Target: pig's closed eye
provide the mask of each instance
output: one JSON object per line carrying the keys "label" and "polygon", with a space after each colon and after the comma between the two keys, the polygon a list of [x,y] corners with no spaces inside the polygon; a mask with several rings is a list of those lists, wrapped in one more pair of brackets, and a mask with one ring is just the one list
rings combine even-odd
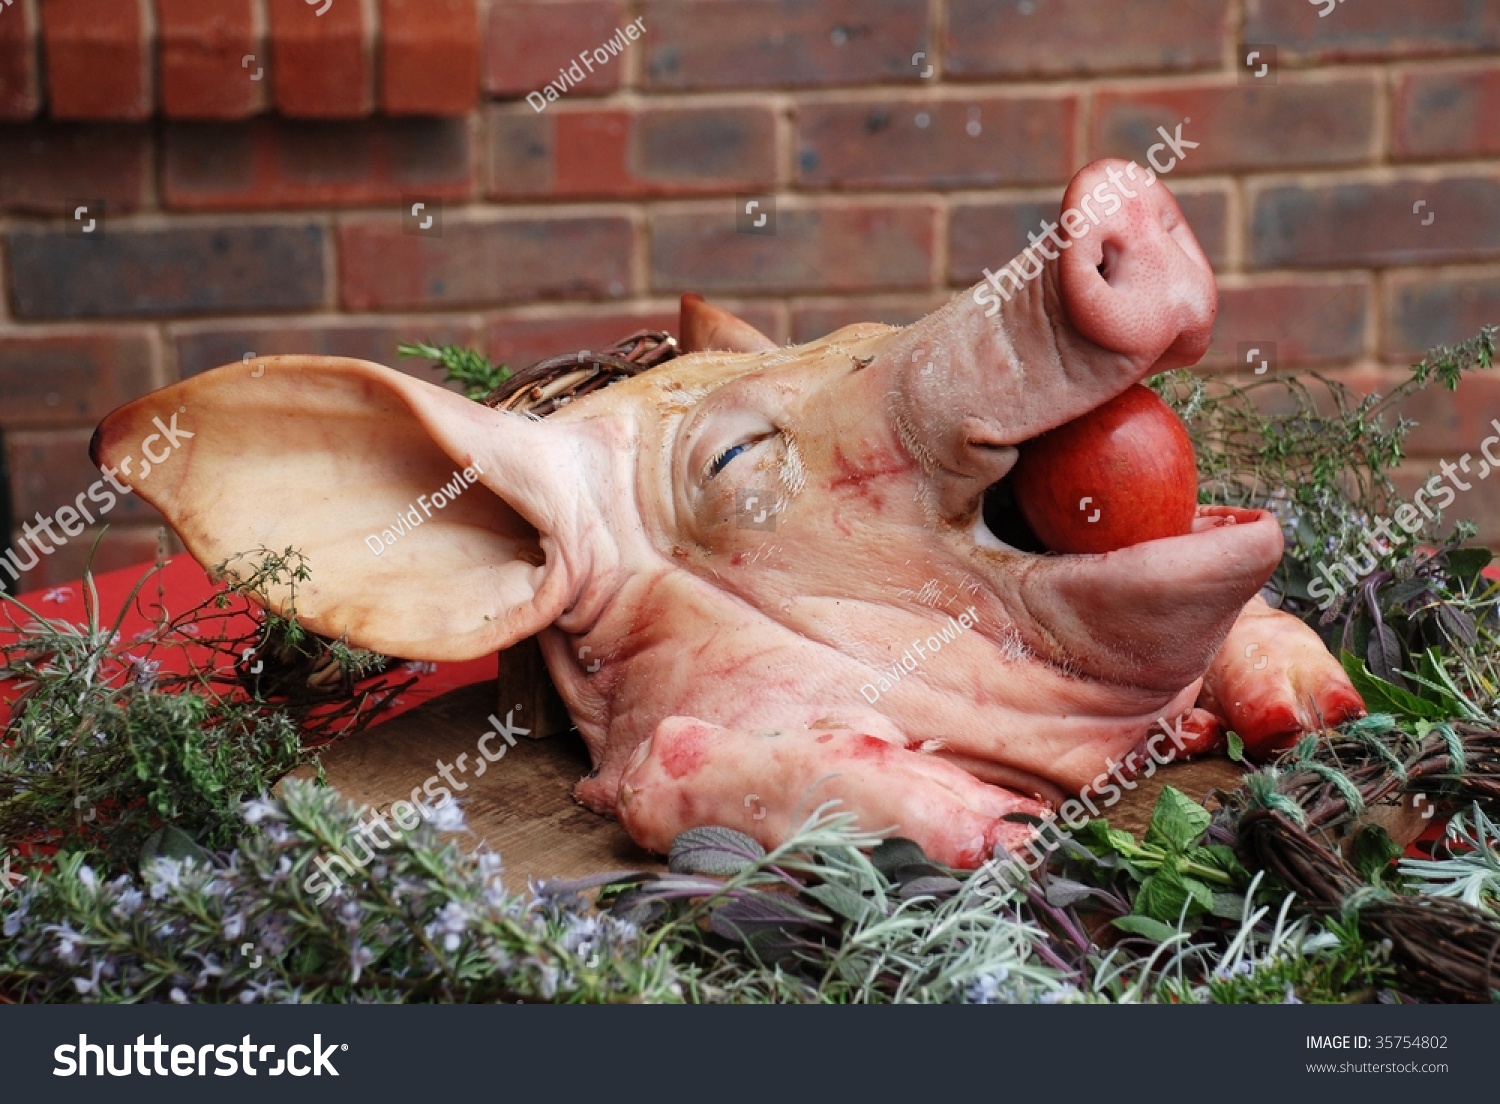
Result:
{"label": "pig's closed eye", "polygon": [[718,455],[710,462],[708,470],[708,477],[712,478],[718,475],[728,464],[731,460],[752,447],[753,442],[744,442],[730,447]]}
{"label": "pig's closed eye", "polygon": [[720,474],[729,463],[739,455],[776,436],[774,432],[760,435],[748,440],[739,442],[725,449],[714,457],[705,468],[705,478],[711,479]]}

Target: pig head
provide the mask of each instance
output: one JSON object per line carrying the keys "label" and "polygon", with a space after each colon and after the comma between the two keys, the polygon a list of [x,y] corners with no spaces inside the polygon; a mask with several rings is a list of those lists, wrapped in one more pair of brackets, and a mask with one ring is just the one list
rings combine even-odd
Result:
{"label": "pig head", "polygon": [[[575,793],[591,809],[618,816],[638,843],[662,852],[687,827],[727,823],[774,846],[819,805],[836,798],[869,829],[895,829],[949,864],[971,866],[1027,839],[1035,819],[1110,771],[1152,769],[1143,746],[1161,722],[1227,723],[1247,737],[1302,731],[1359,711],[1359,699],[1313,632],[1255,598],[1282,554],[1278,523],[1266,513],[1204,506],[1192,533],[1096,555],[1056,555],[1006,544],[1003,485],[1023,442],[1092,410],[1151,373],[1195,362],[1207,347],[1217,306],[1212,270],[1165,186],[1120,163],[1098,162],[1077,174],[1062,200],[1067,211],[1118,179],[1130,194],[1023,257],[1036,278],[964,293],[914,326],[854,325],[807,345],[783,348],[701,301],[685,304],[685,344],[698,350],[567,406],[544,421],[500,412],[374,364],[318,357],[267,358],[216,370],[138,400],[107,417],[95,438],[94,458],[162,510],[200,563],[213,564],[256,547],[300,549],[313,576],[297,593],[296,614],[308,628],[395,656],[443,662],[481,656],[538,634],[551,674],[591,752],[594,768]],[[156,419],[174,415],[191,438],[147,474],[125,466]]]}

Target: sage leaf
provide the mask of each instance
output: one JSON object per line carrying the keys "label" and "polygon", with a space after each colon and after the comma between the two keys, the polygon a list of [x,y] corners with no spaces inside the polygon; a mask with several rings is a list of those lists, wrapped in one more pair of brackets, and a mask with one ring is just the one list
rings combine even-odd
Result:
{"label": "sage leaf", "polygon": [[1143,915],[1132,914],[1114,919],[1112,923],[1116,928],[1131,934],[1140,935],[1159,943],[1166,942],[1178,934],[1177,929],[1168,924]]}
{"label": "sage leaf", "polygon": [[705,826],[686,830],[673,841],[669,855],[669,870],[681,874],[703,874],[722,877],[731,876],[753,865],[765,856],[765,850],[756,840],[741,832],[722,826]]}
{"label": "sage leaf", "polygon": [[890,881],[896,881],[895,874],[903,866],[929,863],[928,858],[919,845],[910,839],[897,837],[882,841],[876,846],[871,855],[871,861],[875,868]]}

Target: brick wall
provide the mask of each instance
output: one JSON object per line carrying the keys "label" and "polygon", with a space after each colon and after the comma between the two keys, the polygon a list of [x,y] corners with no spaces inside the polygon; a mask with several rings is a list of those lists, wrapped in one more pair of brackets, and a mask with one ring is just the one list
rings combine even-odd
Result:
{"label": "brick wall", "polygon": [[[0,0],[0,156],[0,408],[17,516],[50,515],[94,479],[85,451],[92,424],[115,404],[169,381],[254,353],[323,352],[396,363],[395,342],[413,338],[475,342],[513,365],[673,321],[677,294],[694,289],[723,302],[781,341],[810,339],[851,320],[911,321],[1019,250],[1077,168],[1102,154],[1144,159],[1161,126],[1196,142],[1167,178],[1221,276],[1222,306],[1208,369],[1230,371],[1247,343],[1275,351],[1279,370],[1325,370],[1376,388],[1430,344],[1460,340],[1500,316],[1500,9],[1492,0],[1346,0],[1324,16],[1307,0],[320,0],[204,0]],[[1474,448],[1500,407],[1500,374],[1414,403],[1413,477]],[[107,566],[153,554],[156,518],[134,501],[115,510],[100,562]],[[636,19],[643,33],[538,114],[525,99]],[[1500,487],[1480,484],[1458,504],[1500,545]],[[737,233],[736,215],[747,196],[776,197],[776,235]],[[31,575],[33,585],[76,576],[87,540],[79,537]],[[425,233],[409,213],[414,202],[441,215]],[[78,205],[100,225],[86,238]]]}

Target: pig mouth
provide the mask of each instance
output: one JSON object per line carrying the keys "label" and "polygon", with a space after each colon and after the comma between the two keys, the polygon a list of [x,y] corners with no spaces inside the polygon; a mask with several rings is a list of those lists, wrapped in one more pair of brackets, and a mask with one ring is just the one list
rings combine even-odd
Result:
{"label": "pig mouth", "polygon": [[983,496],[979,521],[992,539],[1014,551],[1032,554],[1059,554],[1048,548],[1035,533],[1025,519],[1017,502],[1009,473],[986,490]]}
{"label": "pig mouth", "polygon": [[[980,550],[1069,562],[1079,567],[1088,563],[1103,564],[1128,559],[1139,566],[1156,550],[1174,561],[1211,534],[1219,537],[1217,550],[1201,549],[1204,557],[1211,557],[1227,576],[1239,580],[1247,574],[1269,576],[1280,561],[1280,525],[1268,511],[1200,503],[1191,530],[1181,535],[1148,539],[1104,553],[1069,553],[1050,548],[1030,526],[1018,504],[1010,473],[986,488],[972,530]],[[1267,532],[1274,529],[1274,541]]]}
{"label": "pig mouth", "polygon": [[988,583],[1035,654],[1064,672],[1104,683],[1171,695],[1202,675],[1242,607],[1262,588],[1280,562],[1283,540],[1279,522],[1267,511],[1200,504],[1189,533],[1145,540],[1104,553],[1061,553],[1048,548],[1025,521],[1007,475],[989,486],[969,529],[973,567]]}

